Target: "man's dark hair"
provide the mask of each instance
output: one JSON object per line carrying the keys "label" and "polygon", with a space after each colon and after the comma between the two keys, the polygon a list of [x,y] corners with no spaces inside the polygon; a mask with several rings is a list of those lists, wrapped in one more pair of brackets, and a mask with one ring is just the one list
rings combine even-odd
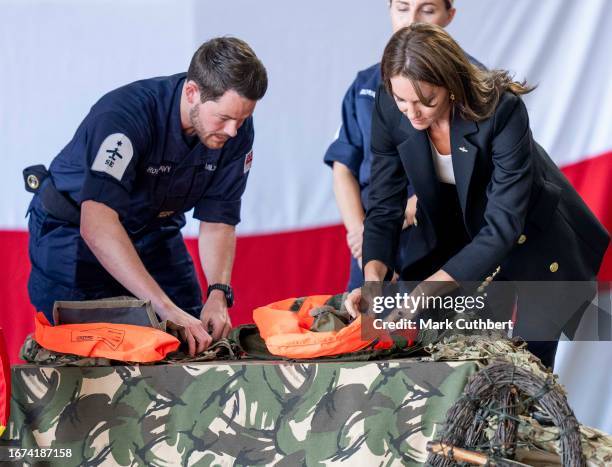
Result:
{"label": "man's dark hair", "polygon": [[267,88],[267,73],[264,66],[247,43],[237,38],[231,37],[221,37],[211,39],[200,46],[193,56],[187,74],[187,80],[192,80],[200,87],[201,101],[216,100],[229,90],[233,90],[241,96],[252,101],[257,101],[263,97]]}

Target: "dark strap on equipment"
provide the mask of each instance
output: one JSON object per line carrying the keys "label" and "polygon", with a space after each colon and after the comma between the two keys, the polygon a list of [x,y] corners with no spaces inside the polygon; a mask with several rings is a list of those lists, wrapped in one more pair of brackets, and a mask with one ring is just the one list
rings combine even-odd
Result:
{"label": "dark strap on equipment", "polygon": [[57,190],[52,180],[49,176],[49,172],[44,165],[36,165],[28,167],[23,170],[23,176],[26,190],[39,195],[42,206],[48,214],[56,218],[76,225],[80,225],[80,209],[70,198]]}

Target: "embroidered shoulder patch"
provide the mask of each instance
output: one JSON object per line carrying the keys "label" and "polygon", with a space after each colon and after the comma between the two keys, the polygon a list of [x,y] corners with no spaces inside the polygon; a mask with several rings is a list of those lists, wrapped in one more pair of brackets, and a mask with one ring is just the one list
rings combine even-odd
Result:
{"label": "embroidered shoulder patch", "polygon": [[115,133],[106,137],[103,141],[98,151],[91,168],[92,171],[107,173],[115,178],[120,182],[133,156],[133,146],[129,138],[125,135],[121,133]]}

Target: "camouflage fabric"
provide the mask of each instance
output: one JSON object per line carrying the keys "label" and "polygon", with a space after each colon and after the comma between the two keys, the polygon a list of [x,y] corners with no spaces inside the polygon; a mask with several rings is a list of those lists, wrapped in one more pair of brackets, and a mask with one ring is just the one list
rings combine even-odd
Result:
{"label": "camouflage fabric", "polygon": [[[361,465],[424,465],[426,442],[439,436],[447,409],[459,398],[469,377],[495,360],[505,360],[541,376],[555,377],[519,342],[492,336],[465,335],[421,336],[420,341],[430,356],[419,359],[392,359],[398,353],[365,351],[316,361],[288,362],[270,354],[254,325],[234,329],[229,337],[194,358],[177,351],[158,364],[133,366],[101,359],[89,359],[47,351],[30,339],[24,345],[21,357],[38,365],[14,366],[11,423],[0,443],[23,447],[71,448],[74,457],[58,460],[57,465],[322,465],[346,463]],[[558,453],[558,428],[541,425],[533,418],[522,417],[518,435],[520,445],[545,454]],[[612,464],[612,437],[581,425],[582,443],[588,466]],[[334,310],[322,307],[314,312],[321,320],[322,327],[335,326]],[[409,350],[413,355],[421,350],[419,346]]]}
{"label": "camouflage fabric", "polygon": [[384,362],[300,363],[276,362],[218,362],[163,365],[99,367],[46,367],[26,365],[12,367],[13,392],[11,420],[3,441],[25,447],[71,448],[74,457],[62,459],[57,465],[163,465],[314,466],[340,463],[360,465],[422,465],[426,457],[425,444],[435,436],[438,424],[452,403],[459,397],[468,378],[477,370],[473,362],[422,362],[406,360],[389,360]]}

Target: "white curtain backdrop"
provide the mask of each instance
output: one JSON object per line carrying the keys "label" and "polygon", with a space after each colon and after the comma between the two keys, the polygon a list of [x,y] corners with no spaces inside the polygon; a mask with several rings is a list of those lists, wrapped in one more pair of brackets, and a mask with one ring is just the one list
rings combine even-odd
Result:
{"label": "white curtain backdrop", "polygon": [[[339,223],[339,217],[333,198],[330,172],[321,159],[339,124],[341,99],[357,71],[378,61],[390,33],[386,0],[312,0],[307,2],[234,0],[227,2],[208,0],[0,0],[0,159],[2,167],[0,190],[0,229],[26,229],[24,214],[30,197],[23,189],[20,170],[33,163],[48,163],[68,141],[91,105],[104,93],[120,85],[143,78],[185,71],[192,53],[201,42],[216,35],[235,35],[248,41],[267,66],[270,79],[269,92],[256,109],[254,163],[243,205],[243,222],[239,227],[239,235],[273,232]],[[457,14],[449,30],[465,50],[489,67],[503,67],[540,87],[526,98],[534,135],[560,166],[612,150],[612,62],[609,55],[612,42],[612,10],[609,0],[456,0]],[[612,432],[611,368],[611,343],[592,345],[561,345],[558,368],[580,421]],[[187,233],[195,234],[196,225],[190,222]]]}

